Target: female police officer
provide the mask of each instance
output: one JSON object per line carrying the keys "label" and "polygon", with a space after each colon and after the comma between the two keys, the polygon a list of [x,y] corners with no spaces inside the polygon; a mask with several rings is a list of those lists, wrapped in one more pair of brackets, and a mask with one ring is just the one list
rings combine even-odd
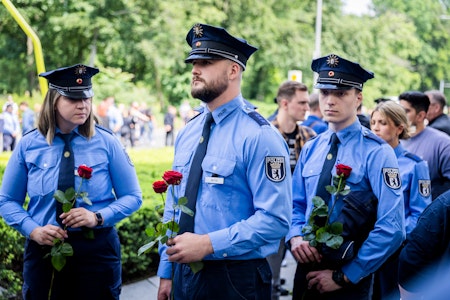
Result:
{"label": "female police officer", "polygon": [[[137,210],[141,206],[142,196],[134,167],[117,138],[107,131],[95,125],[92,110],[92,98],[93,94],[91,77],[98,73],[98,69],[82,65],[75,65],[39,74],[49,80],[49,90],[45,98],[37,129],[31,131],[23,137],[11,157],[4,174],[0,195],[0,213],[8,224],[16,229],[26,237],[23,274],[24,278],[23,295],[25,299],[48,299],[49,295],[54,299],[119,299],[121,279],[120,243],[114,225]],[[69,212],[57,211],[57,202],[53,197],[55,190],[61,189],[62,179],[68,176],[69,186],[79,187],[82,179],[79,175],[70,177],[81,164],[93,169],[90,180],[83,180],[81,190],[87,193],[92,205],[85,204],[80,197]],[[49,257],[44,258],[56,239],[63,239],[73,247],[73,256],[67,258],[67,263],[59,273],[54,271]],[[72,159],[66,171],[60,172],[65,159]],[[90,228],[94,239],[86,238],[83,228]],[[28,192],[29,201],[26,211],[23,207]],[[66,148],[62,136],[69,136]]]}

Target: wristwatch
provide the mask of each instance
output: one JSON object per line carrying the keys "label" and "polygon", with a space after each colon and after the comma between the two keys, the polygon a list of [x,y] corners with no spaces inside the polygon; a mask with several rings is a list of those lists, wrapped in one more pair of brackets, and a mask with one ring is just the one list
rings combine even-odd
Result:
{"label": "wristwatch", "polygon": [[96,212],[95,213],[97,221],[97,226],[101,226],[103,223],[103,218],[101,214],[102,213]]}
{"label": "wristwatch", "polygon": [[335,283],[342,287],[350,286],[351,284],[351,282],[349,282],[345,281],[344,274],[341,269],[338,270],[334,270],[332,273],[332,278]]}

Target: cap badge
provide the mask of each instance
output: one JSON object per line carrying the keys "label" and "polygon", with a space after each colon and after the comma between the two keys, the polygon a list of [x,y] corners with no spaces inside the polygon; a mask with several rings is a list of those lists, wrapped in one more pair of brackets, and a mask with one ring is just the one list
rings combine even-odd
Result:
{"label": "cap badge", "polygon": [[78,84],[82,84],[83,82],[82,78],[78,78],[77,80],[76,78],[76,83]]}
{"label": "cap badge", "polygon": [[333,67],[337,67],[339,63],[339,59],[338,56],[334,55],[335,54],[330,54],[327,58],[327,59],[326,63],[327,61],[328,66]]}
{"label": "cap badge", "polygon": [[195,26],[194,24],[193,30],[195,37],[197,37],[198,38],[203,36],[203,29],[201,25],[200,24],[196,24]]}
{"label": "cap badge", "polygon": [[328,74],[329,77],[334,77],[335,74],[334,71],[329,71]]}
{"label": "cap badge", "polygon": [[77,75],[81,75],[86,73],[86,67],[82,65],[80,65],[76,67],[75,70],[75,74]]}
{"label": "cap badge", "polygon": [[196,47],[200,47],[202,43],[199,41],[198,40],[195,44]]}

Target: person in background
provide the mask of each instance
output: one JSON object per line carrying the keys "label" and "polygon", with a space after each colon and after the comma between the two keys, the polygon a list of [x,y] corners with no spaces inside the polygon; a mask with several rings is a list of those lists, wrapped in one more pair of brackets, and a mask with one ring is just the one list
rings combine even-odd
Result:
{"label": "person in background", "polygon": [[[303,145],[312,137],[317,135],[311,128],[304,126],[298,124],[303,121],[309,108],[309,98],[307,86],[302,83],[295,81],[286,81],[280,85],[277,94],[278,112],[272,123],[280,132],[289,147],[290,165],[291,174],[294,170]],[[280,274],[282,262],[286,252],[285,239],[284,236],[280,242],[278,252],[268,257],[272,272],[272,300],[279,299],[280,294],[282,296],[288,295],[289,292],[282,287],[281,282]]]}
{"label": "person in background", "polygon": [[362,110],[363,106],[362,103],[361,103],[357,110],[357,116],[361,124],[362,125],[367,128],[370,129],[370,119],[365,113],[364,114]]}
{"label": "person in background", "polygon": [[22,113],[21,115],[21,119],[22,135],[23,135],[30,130],[34,128],[35,128],[35,114],[33,110],[29,107],[28,103],[24,101],[19,104],[19,108]]}
{"label": "person in background", "polygon": [[[184,62],[192,64],[191,95],[205,103],[203,110],[180,130],[175,143],[174,170],[182,172],[183,180],[174,190],[177,195],[186,195],[189,204],[195,213],[193,217],[183,213],[179,216],[180,230],[175,238],[169,240],[167,244],[159,244],[160,262],[158,273],[160,280],[158,300],[175,299],[221,300],[240,299],[271,299],[271,269],[265,257],[277,252],[280,239],[287,233],[291,217],[291,177],[288,164],[289,158],[287,146],[279,133],[265,118],[246,104],[241,93],[242,76],[248,59],[257,49],[243,39],[232,36],[225,29],[205,24],[195,24],[187,34],[186,40],[192,49]],[[163,220],[170,220],[173,216],[173,196],[168,193]],[[203,268],[195,274],[192,270],[189,263],[203,261]],[[203,149],[207,146],[205,156],[198,154],[196,148]],[[193,185],[194,173],[199,176]]]}
{"label": "person in background", "polygon": [[[362,89],[365,82],[374,77],[373,73],[362,68],[359,64],[345,59],[334,54],[312,60],[311,69],[319,74],[315,88],[320,90],[319,97],[320,107],[325,119],[328,123],[328,130],[311,139],[303,147],[293,175],[293,216],[290,231],[285,241],[289,242],[291,252],[298,263],[294,281],[293,299],[368,299],[372,298],[372,274],[399,248],[405,237],[403,200],[398,163],[393,149],[369,130],[361,125],[357,117],[357,108],[362,102]],[[314,204],[313,200],[314,196],[320,196],[329,208],[327,223],[340,222],[343,226],[342,238],[346,237],[348,230],[356,231],[356,236],[349,236],[336,251],[326,246],[315,248],[308,239],[304,239],[304,226],[310,224],[309,220]],[[334,183],[333,177],[337,172],[335,163],[350,169],[345,182],[351,192],[343,199],[327,192],[325,187]],[[356,222],[359,226],[350,226],[352,220],[345,217],[345,211],[358,212],[367,206],[372,207]],[[357,206],[358,210],[351,211],[353,206]],[[357,218],[356,213],[348,215]],[[310,225],[320,226],[319,222]],[[374,196],[377,200],[374,206]]]}
{"label": "person in background", "polygon": [[8,105],[12,105],[12,113],[17,116],[18,116],[19,110],[17,103],[14,100],[12,95],[10,94],[9,94],[6,101],[3,105],[2,110],[4,113],[6,110]]}
{"label": "person in background", "polygon": [[427,162],[430,173],[432,199],[434,200],[441,194],[450,188],[450,137],[443,132],[434,128],[425,125],[425,121],[429,107],[430,101],[427,95],[418,91],[408,91],[399,95],[399,102],[405,110],[409,121],[411,139],[400,141],[406,150],[418,156]]}
{"label": "person in background", "polygon": [[[409,138],[407,116],[402,106],[392,101],[386,101],[377,105],[371,115],[371,130],[378,136],[387,142],[394,150],[398,160],[402,184],[405,214],[405,227],[407,236],[413,230],[422,212],[431,202],[431,185],[429,172],[427,163],[417,156],[405,150],[401,144],[400,139],[404,140]],[[400,293],[398,287],[398,252],[392,256],[388,260],[375,274],[375,287],[374,292],[377,296],[373,299],[381,299],[400,298]]]}
{"label": "person in background", "polygon": [[164,126],[166,134],[165,139],[165,146],[172,146],[174,145],[175,133],[175,122],[177,111],[176,107],[171,105],[170,104],[165,115],[164,116]]}
{"label": "person in background", "polygon": [[[23,278],[23,299],[54,299],[119,299],[121,288],[121,254],[119,237],[114,225],[129,216],[139,208],[142,202],[142,194],[134,167],[123,147],[110,131],[95,125],[92,110],[92,102],[93,92],[91,78],[100,71],[96,68],[80,64],[39,74],[49,81],[49,89],[45,97],[37,128],[24,135],[9,159],[3,178],[0,194],[0,214],[7,224],[19,231],[26,239],[24,251]],[[77,187],[82,184],[82,192],[87,192],[91,204],[87,204],[80,197],[75,199],[75,204],[69,211],[63,212],[54,197],[56,190],[67,191],[61,186]],[[50,253],[58,240],[63,240],[73,247],[73,256],[68,256],[65,265],[60,272],[53,270]],[[82,165],[84,169],[91,169],[89,181],[73,175]],[[88,229],[92,230],[93,238],[88,238],[85,234]],[[29,196],[29,200],[25,210],[24,204]]]}
{"label": "person in background", "polygon": [[321,110],[320,112],[319,99],[319,94],[317,93],[314,93],[310,94],[310,100],[309,105],[310,109],[308,117],[302,123],[303,126],[307,126],[311,128],[318,134],[319,134],[327,130],[328,126],[326,122],[323,120],[323,116]]}
{"label": "person in background", "polygon": [[450,117],[444,113],[444,109],[447,105],[447,100],[444,94],[437,90],[431,90],[424,93],[429,97],[430,103],[427,113],[426,117],[428,121],[428,126],[429,126],[444,132],[450,136]]}
{"label": "person in background", "polygon": [[20,123],[17,115],[13,111],[13,104],[8,104],[5,109],[2,115],[3,115],[3,151],[13,151],[15,148],[17,139],[20,134]]}
{"label": "person in background", "polygon": [[424,210],[412,232],[408,235],[406,243],[400,254],[399,261],[399,286],[402,300],[417,300],[422,299],[445,300],[449,298],[450,289],[448,283],[450,279],[450,271],[449,267],[450,259],[450,190],[449,189],[437,198]]}
{"label": "person in background", "polygon": [[115,98],[112,96],[108,96],[105,100],[107,109],[106,116],[107,124],[107,128],[109,128],[114,134],[120,140],[122,127],[124,126],[124,118],[121,110],[116,106],[115,102]]}

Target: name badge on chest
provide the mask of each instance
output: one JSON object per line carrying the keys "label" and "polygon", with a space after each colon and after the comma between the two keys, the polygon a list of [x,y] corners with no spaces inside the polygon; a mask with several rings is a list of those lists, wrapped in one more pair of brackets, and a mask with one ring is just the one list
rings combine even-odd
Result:
{"label": "name badge on chest", "polygon": [[206,183],[217,184],[224,184],[224,178],[222,177],[205,177],[205,181]]}

